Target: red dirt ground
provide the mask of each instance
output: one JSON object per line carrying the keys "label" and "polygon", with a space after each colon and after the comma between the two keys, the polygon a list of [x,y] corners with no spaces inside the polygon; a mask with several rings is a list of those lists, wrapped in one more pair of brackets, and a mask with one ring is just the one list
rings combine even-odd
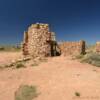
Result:
{"label": "red dirt ground", "polygon": [[[71,60],[71,58],[69,57],[65,57],[59,56],[61,57],[48,58],[48,60],[49,61],[43,62],[37,66],[31,67],[33,66],[27,66],[27,68],[13,69],[6,69],[0,70],[0,100],[14,100],[14,93],[20,85],[33,85],[37,86],[37,89],[40,94],[39,95],[35,100],[100,100],[100,68],[88,64],[84,64],[79,62],[75,60]],[[10,53],[4,52],[6,53],[0,53],[0,64],[2,64],[13,60],[16,58],[20,58],[21,54],[22,53]],[[77,92],[80,93],[80,97],[75,96],[76,91]]]}

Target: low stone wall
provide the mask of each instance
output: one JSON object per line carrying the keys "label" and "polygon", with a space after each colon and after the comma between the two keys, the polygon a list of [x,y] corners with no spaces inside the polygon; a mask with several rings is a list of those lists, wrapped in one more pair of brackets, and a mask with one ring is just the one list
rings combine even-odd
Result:
{"label": "low stone wall", "polygon": [[78,42],[63,42],[59,44],[60,50],[61,48],[61,54],[65,56],[68,55],[74,55],[85,54],[85,41],[80,41]]}

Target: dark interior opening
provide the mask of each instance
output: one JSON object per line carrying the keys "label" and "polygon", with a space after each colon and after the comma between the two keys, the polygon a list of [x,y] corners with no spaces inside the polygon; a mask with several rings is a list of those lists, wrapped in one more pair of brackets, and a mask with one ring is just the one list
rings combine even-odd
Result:
{"label": "dark interior opening", "polygon": [[52,41],[51,44],[51,54],[52,58],[54,56],[60,56],[61,55],[61,51],[56,41]]}

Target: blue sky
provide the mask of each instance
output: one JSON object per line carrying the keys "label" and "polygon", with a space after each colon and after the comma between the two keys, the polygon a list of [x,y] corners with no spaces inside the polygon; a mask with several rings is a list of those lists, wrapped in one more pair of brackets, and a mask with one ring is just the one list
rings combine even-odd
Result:
{"label": "blue sky", "polygon": [[23,37],[23,32],[29,28],[27,27],[33,23],[39,22],[42,23],[46,23],[50,24],[51,30],[52,31],[56,32],[57,39],[58,41],[62,40],[69,41],[78,41],[82,39],[87,41],[87,43],[95,43],[96,41],[100,41],[100,0],[0,0],[0,44],[14,44],[19,43],[21,42]]}

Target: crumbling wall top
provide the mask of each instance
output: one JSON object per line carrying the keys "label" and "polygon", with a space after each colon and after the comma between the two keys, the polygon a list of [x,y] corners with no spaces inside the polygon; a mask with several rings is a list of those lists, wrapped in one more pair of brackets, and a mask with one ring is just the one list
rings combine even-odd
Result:
{"label": "crumbling wall top", "polygon": [[39,29],[43,28],[46,29],[44,28],[49,28],[49,24],[36,23],[37,24],[33,24],[29,27],[31,28],[34,28]]}

